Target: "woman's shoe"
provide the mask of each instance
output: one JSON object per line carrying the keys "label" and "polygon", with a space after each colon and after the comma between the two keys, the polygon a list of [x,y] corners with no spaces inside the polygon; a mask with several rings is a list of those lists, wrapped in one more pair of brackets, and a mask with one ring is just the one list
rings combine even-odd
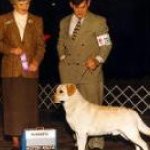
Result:
{"label": "woman's shoe", "polygon": [[20,150],[20,148],[18,147],[13,146],[11,150]]}
{"label": "woman's shoe", "polygon": [[13,136],[12,138],[12,142],[13,146],[12,144],[12,150],[20,150],[20,144],[19,137],[15,136]]}

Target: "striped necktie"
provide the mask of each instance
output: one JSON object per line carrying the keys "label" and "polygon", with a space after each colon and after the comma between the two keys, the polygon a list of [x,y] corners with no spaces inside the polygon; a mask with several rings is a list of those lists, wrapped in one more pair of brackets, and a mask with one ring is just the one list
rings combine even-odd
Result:
{"label": "striped necktie", "polygon": [[77,36],[77,34],[80,29],[81,25],[81,20],[79,19],[74,29],[72,36],[72,40],[75,40]]}

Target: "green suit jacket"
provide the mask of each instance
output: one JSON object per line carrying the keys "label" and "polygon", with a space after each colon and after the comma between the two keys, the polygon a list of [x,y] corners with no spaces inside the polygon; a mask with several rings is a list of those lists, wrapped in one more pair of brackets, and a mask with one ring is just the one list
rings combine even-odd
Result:
{"label": "green suit jacket", "polygon": [[34,60],[38,62],[39,65],[42,60],[44,55],[45,49],[45,47],[43,35],[43,24],[41,18],[33,15],[29,14],[27,21],[26,27],[24,32],[24,36],[22,42],[19,32],[19,30],[14,19],[14,17],[12,12],[0,16],[0,51],[2,54],[2,58],[1,75],[3,78],[16,77],[22,76],[28,78],[37,78],[38,76],[38,71],[34,72],[24,71],[22,68],[20,56],[17,56],[10,53],[11,48],[15,48],[19,47],[23,49],[27,56],[28,63],[32,62]]}
{"label": "green suit jacket", "polygon": [[60,77],[62,82],[72,82],[77,84],[80,83],[92,83],[100,81],[103,82],[102,73],[102,63],[100,63],[96,70],[92,72],[85,71],[84,63],[88,57],[94,57],[99,56],[103,58],[104,62],[107,58],[107,57],[110,52],[112,46],[111,43],[108,45],[99,46],[98,44],[97,37],[108,33],[108,29],[105,18],[101,16],[98,16],[90,12],[88,12],[87,16],[86,16],[79,32],[76,40],[74,42],[72,39],[69,35],[69,27],[72,14],[66,17],[61,21],[60,26],[60,30],[58,44],[58,51],[59,57],[65,56],[65,59],[61,60],[60,61],[59,65]]}

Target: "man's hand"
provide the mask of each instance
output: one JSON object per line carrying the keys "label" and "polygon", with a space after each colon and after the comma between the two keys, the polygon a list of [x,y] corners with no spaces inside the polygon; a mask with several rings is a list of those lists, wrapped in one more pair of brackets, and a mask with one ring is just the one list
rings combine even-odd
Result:
{"label": "man's hand", "polygon": [[85,66],[87,69],[94,70],[95,70],[99,64],[99,63],[95,58],[91,57],[90,57],[86,60],[85,65]]}
{"label": "man's hand", "polygon": [[30,71],[34,72],[38,70],[38,63],[34,60],[35,61],[31,61],[33,62],[29,64],[29,71]]}
{"label": "man's hand", "polygon": [[15,55],[21,55],[21,54],[23,50],[19,47],[17,48],[13,48],[11,49],[11,53]]}

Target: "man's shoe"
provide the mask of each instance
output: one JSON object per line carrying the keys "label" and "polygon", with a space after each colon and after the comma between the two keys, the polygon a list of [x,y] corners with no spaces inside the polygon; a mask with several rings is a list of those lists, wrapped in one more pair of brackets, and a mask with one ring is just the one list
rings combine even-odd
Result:
{"label": "man's shoe", "polygon": [[104,147],[104,138],[98,137],[94,137],[90,138],[88,142],[88,146],[90,150],[97,150],[95,149],[99,150],[102,150]]}
{"label": "man's shoe", "polygon": [[100,148],[91,148],[93,149],[89,148],[85,150],[104,150]]}

